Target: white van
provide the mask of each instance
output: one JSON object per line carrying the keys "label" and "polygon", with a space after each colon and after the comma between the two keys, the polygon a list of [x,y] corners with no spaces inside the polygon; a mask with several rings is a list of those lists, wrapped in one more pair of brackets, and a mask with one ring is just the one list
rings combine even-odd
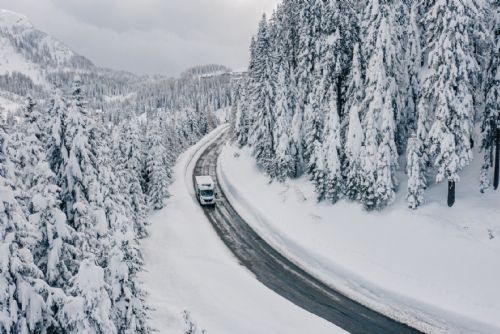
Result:
{"label": "white van", "polygon": [[196,195],[199,201],[202,206],[212,206],[216,204],[215,195],[215,184],[211,176],[196,176],[195,179]]}

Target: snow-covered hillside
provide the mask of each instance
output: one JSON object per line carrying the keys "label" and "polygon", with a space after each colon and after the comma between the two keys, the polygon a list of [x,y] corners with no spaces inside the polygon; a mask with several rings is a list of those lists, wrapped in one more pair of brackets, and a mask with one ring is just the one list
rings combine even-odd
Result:
{"label": "snow-covered hillside", "polygon": [[97,67],[88,59],[74,52],[62,42],[34,27],[25,15],[6,10],[0,10],[0,95],[5,103],[2,103],[1,109],[10,111],[20,109],[19,101],[29,95],[46,101],[51,94],[54,86],[62,88],[70,87],[76,74],[85,82],[88,101],[93,108],[105,110],[109,119],[118,119],[117,112],[123,116],[143,113],[158,110],[180,110],[197,108],[214,111],[228,106],[231,102],[232,72],[227,67],[219,65],[202,65],[187,69],[180,78],[172,78],[161,75],[153,76],[145,76]]}
{"label": "snow-covered hillside", "polygon": [[[257,167],[249,149],[241,149],[226,145],[219,162],[219,175],[225,192],[239,212],[266,240],[312,273],[349,295],[374,308],[433,333],[498,333],[500,329],[500,290],[497,285],[500,280],[500,192],[491,190],[482,195],[478,189],[480,161],[464,170],[455,208],[450,209],[443,200],[447,185],[435,185],[428,190],[427,203],[416,212],[407,208],[404,195],[399,194],[394,205],[381,212],[366,212],[360,204],[342,200],[335,205],[317,202],[312,184],[306,178],[272,183]],[[403,186],[408,178],[401,176]]]}
{"label": "snow-covered hillside", "polygon": [[64,44],[51,36],[35,28],[30,22],[26,16],[4,9],[0,9],[0,43],[1,47],[0,58],[0,75],[16,72],[22,73],[33,80],[37,84],[46,84],[46,78],[47,72],[71,70],[94,70],[95,66],[87,59],[75,53]]}

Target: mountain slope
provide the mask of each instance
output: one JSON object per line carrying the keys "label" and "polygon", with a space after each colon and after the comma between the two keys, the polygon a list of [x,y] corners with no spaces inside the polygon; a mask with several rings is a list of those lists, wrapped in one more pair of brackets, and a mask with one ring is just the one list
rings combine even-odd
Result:
{"label": "mountain slope", "polygon": [[84,57],[77,54],[71,50],[64,44],[51,36],[35,28],[24,15],[3,9],[0,12],[0,44],[2,47],[2,51],[0,55],[0,74],[3,75],[14,71],[22,73],[31,78],[35,83],[43,83],[45,73],[54,71],[69,70],[92,71],[96,69],[92,62]]}

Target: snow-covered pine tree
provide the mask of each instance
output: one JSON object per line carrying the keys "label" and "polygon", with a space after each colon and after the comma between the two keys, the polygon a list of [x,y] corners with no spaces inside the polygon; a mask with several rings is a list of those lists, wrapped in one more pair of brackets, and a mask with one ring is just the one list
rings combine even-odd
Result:
{"label": "snow-covered pine tree", "polygon": [[244,145],[250,145],[252,126],[254,119],[254,103],[255,105],[254,95],[259,76],[258,73],[258,63],[256,41],[256,36],[252,36],[252,37],[249,49],[250,56],[248,69],[247,72],[248,72],[243,84],[245,85],[245,94],[240,97],[246,99],[247,111],[247,117],[246,122],[240,123],[236,122],[236,130],[242,133],[241,137],[241,141],[246,143]]}
{"label": "snow-covered pine tree", "polygon": [[[75,231],[67,222],[65,214],[60,210],[60,189],[55,175],[51,169],[47,157],[47,153],[42,142],[42,138],[52,138],[49,133],[43,134],[43,128],[48,129],[44,122],[50,118],[33,109],[35,105],[29,97],[19,125],[18,133],[23,135],[14,147],[16,152],[17,159],[16,163],[18,179],[25,195],[25,212],[28,216],[29,222],[38,232],[35,246],[33,252],[35,262],[44,274],[46,282],[53,287],[64,289],[68,281],[79,267],[74,259],[78,252],[74,246]],[[53,123],[58,123],[55,118]]]}
{"label": "snow-covered pine tree", "polygon": [[298,57],[299,61],[299,105],[303,110],[302,137],[302,148],[303,158],[309,173],[313,172],[309,167],[315,165],[310,163],[310,160],[314,154],[314,149],[318,146],[314,143],[321,140],[321,136],[323,132],[324,122],[324,116],[321,109],[327,93],[328,87],[327,69],[330,64],[321,62],[321,57],[324,55],[326,47],[326,33],[322,31],[321,19],[324,11],[322,0],[309,0],[304,2],[302,10],[301,25],[299,40],[299,47],[300,52]]}
{"label": "snow-covered pine tree", "polygon": [[275,158],[273,132],[274,117],[273,112],[275,89],[275,84],[273,81],[273,71],[272,46],[270,42],[269,26],[265,14],[259,25],[259,30],[256,41],[255,50],[257,59],[256,64],[256,81],[251,93],[252,105],[252,113],[254,117],[252,124],[251,135],[251,144],[253,148],[253,153],[257,160],[257,163],[268,173],[272,173]]}
{"label": "snow-covered pine tree", "polygon": [[360,200],[360,185],[361,175],[360,156],[361,148],[364,138],[359,112],[361,108],[361,104],[364,98],[364,91],[363,74],[360,49],[358,44],[354,45],[352,67],[349,80],[349,84],[346,95],[346,102],[345,109],[348,114],[348,124],[344,126],[345,137],[346,135],[344,150],[345,158],[343,162],[343,170],[345,182],[344,192],[348,199],[355,200]]}
{"label": "snow-covered pine tree", "polygon": [[483,192],[490,187],[490,168],[499,168],[494,165],[495,153],[496,145],[499,145],[497,136],[500,136],[500,58],[500,40],[498,37],[500,34],[500,9],[497,5],[495,19],[493,26],[493,37],[497,37],[491,57],[490,63],[488,67],[487,78],[485,86],[486,92],[486,100],[481,127],[482,137],[482,148],[484,155],[484,160],[481,172],[480,185],[480,191]]}
{"label": "snow-covered pine tree", "polygon": [[42,120],[45,124],[44,129],[45,135],[44,142],[47,152],[47,159],[51,167],[53,172],[57,175],[63,159],[63,155],[66,154],[64,143],[62,141],[64,138],[63,134],[65,130],[65,121],[67,106],[62,94],[59,90],[54,90],[51,96],[49,109]]}
{"label": "snow-covered pine tree", "polygon": [[100,266],[96,264],[96,259],[90,256],[82,260],[78,272],[70,281],[70,288],[67,292],[72,296],[67,302],[59,313],[59,321],[64,324],[65,331],[72,333],[114,334],[118,332],[111,318],[112,308],[112,304],[106,288],[105,275],[104,269]]}
{"label": "snow-covered pine tree", "polygon": [[376,189],[375,190],[376,176],[376,161],[378,148],[377,137],[377,132],[375,120],[375,110],[370,108],[365,113],[362,125],[365,134],[362,147],[361,147],[359,160],[361,173],[360,174],[359,187],[360,199],[366,209],[371,210],[375,209],[377,204]]}
{"label": "snow-covered pine tree", "polygon": [[29,189],[33,182],[32,181],[34,168],[44,153],[43,153],[41,145],[37,145],[41,134],[38,121],[40,114],[35,108],[36,104],[30,96],[27,96],[22,112],[21,121],[16,124],[13,130],[13,143],[9,146],[12,160],[16,166],[17,195],[19,201],[26,215],[29,215],[29,204],[31,195]]}
{"label": "snow-covered pine tree", "polygon": [[119,128],[120,135],[116,137],[114,155],[117,164],[116,171],[120,187],[120,191],[129,202],[132,212],[135,232],[141,238],[147,236],[146,223],[146,217],[147,213],[146,200],[142,185],[143,163],[145,154],[142,143],[138,125],[136,119],[131,119],[124,122]]}
{"label": "snow-covered pine tree", "polygon": [[168,191],[168,186],[171,180],[170,163],[160,128],[160,120],[153,120],[149,125],[149,130],[147,131],[148,141],[146,157],[147,190],[148,201],[147,201],[150,207],[155,210],[159,210],[165,207],[167,199],[170,195]]}
{"label": "snow-covered pine tree", "polygon": [[[111,302],[111,317],[119,333],[148,333],[147,314],[144,299],[144,293],[138,281],[137,273],[142,269],[143,261],[141,252],[138,245],[137,238],[134,228],[134,213],[129,201],[120,191],[121,187],[118,181],[117,168],[113,168],[113,152],[105,147],[101,147],[99,178],[103,194],[103,205],[106,218],[109,225],[109,239],[105,246],[107,250],[106,255],[105,276],[106,286]],[[118,135],[116,130],[111,133],[113,138]]]}
{"label": "snow-covered pine tree", "polygon": [[428,92],[421,95],[417,106],[416,131],[409,141],[407,148],[407,164],[408,186],[407,200],[410,208],[415,209],[419,207],[423,203],[425,190],[428,184],[427,177],[430,162],[428,151],[428,133],[430,125],[429,116],[431,113],[429,101],[430,96]]}
{"label": "snow-covered pine tree", "polygon": [[248,92],[249,79],[246,77],[238,84],[236,100],[234,106],[234,133],[236,142],[242,147],[248,145],[248,139],[250,128],[250,120],[248,100],[249,99]]}
{"label": "snow-covered pine tree", "polygon": [[281,32],[277,39],[279,61],[285,71],[288,83],[287,101],[291,117],[290,144],[291,150],[290,152],[294,167],[293,166],[294,173],[293,177],[298,177],[304,170],[301,145],[302,141],[301,132],[303,115],[299,101],[298,78],[299,66],[298,68],[299,57],[300,19],[302,2],[295,0],[284,0],[281,9],[278,9],[278,28]]}
{"label": "snow-covered pine tree", "polygon": [[418,10],[419,6],[419,2],[415,1],[407,1],[409,7],[403,7],[401,16],[403,27],[406,27],[406,32],[404,40],[405,50],[404,62],[406,70],[400,72],[399,88],[402,93],[402,101],[401,110],[396,118],[397,127],[396,138],[396,144],[398,147],[398,153],[402,155],[409,139],[416,133],[418,113],[417,109],[420,87],[420,83],[419,78],[422,61],[421,48],[421,40],[419,24],[419,15]]}
{"label": "snow-covered pine tree", "polygon": [[59,177],[61,188],[62,208],[68,219],[68,223],[76,232],[75,245],[79,252],[77,258],[79,262],[78,272],[70,279],[67,291],[69,300],[58,314],[58,319],[68,325],[69,330],[82,331],[88,331],[94,333],[115,333],[116,329],[110,316],[111,301],[105,288],[104,279],[104,268],[106,261],[106,252],[109,240],[108,235],[109,225],[105,215],[103,189],[100,183],[98,169],[99,157],[95,155],[99,151],[91,137],[96,135],[94,131],[95,124],[84,100],[81,81],[76,78],[66,116],[62,142],[65,144],[65,151],[59,169],[60,173]]}
{"label": "snow-covered pine tree", "polygon": [[382,208],[392,203],[395,197],[395,190],[398,185],[398,181],[395,175],[398,165],[398,157],[395,139],[396,127],[394,117],[395,112],[394,107],[395,103],[394,98],[397,89],[395,80],[393,78],[387,90],[381,117],[382,126],[381,131],[381,140],[377,154],[377,176],[376,187],[377,207]]}
{"label": "snow-covered pine tree", "polygon": [[415,209],[424,203],[424,193],[426,186],[425,170],[422,169],[422,161],[425,161],[421,154],[423,154],[421,147],[421,141],[416,135],[410,139],[407,148],[407,163],[408,185],[408,191],[407,198],[408,204],[411,209]]}
{"label": "snow-covered pine tree", "polygon": [[366,109],[361,113],[365,115],[364,123],[365,137],[363,160],[369,160],[360,162],[364,168],[364,181],[365,191],[363,195],[363,202],[366,208],[371,209],[384,207],[393,200],[397,183],[395,174],[398,163],[398,156],[395,144],[395,116],[401,104],[401,99],[397,84],[396,77],[401,71],[401,59],[403,52],[400,27],[395,15],[395,10],[402,6],[401,0],[389,0],[385,1],[371,0],[366,9],[363,29],[365,37],[364,53],[367,60],[365,87],[365,99],[362,105]]}
{"label": "snow-covered pine tree", "polygon": [[337,202],[342,195],[344,185],[341,170],[341,160],[340,158],[341,142],[340,119],[338,114],[337,97],[334,86],[333,85],[327,99],[328,103],[327,115],[327,119],[325,127],[325,132],[322,145],[321,155],[324,160],[324,180],[322,183],[325,185],[319,189],[324,189],[324,198],[333,203]]}
{"label": "snow-covered pine tree", "polygon": [[296,175],[295,167],[295,162],[293,158],[293,148],[291,144],[291,124],[293,116],[288,101],[289,80],[282,65],[279,67],[276,89],[276,104],[275,109],[276,117],[275,128],[272,130],[276,137],[275,147],[276,157],[276,162],[274,175],[281,182],[288,178]]}
{"label": "snow-covered pine tree", "polygon": [[36,238],[34,228],[27,222],[24,214],[14,194],[14,184],[12,180],[14,176],[14,165],[10,162],[7,148],[9,140],[2,126],[0,126],[0,333],[43,333],[53,328],[55,321],[50,310],[50,305],[46,300],[50,290],[43,280],[43,274],[35,264],[31,250],[35,247]]}
{"label": "snow-covered pine tree", "polygon": [[459,173],[466,166],[470,164],[472,157],[473,118],[475,113],[474,88],[478,86],[481,79],[482,70],[475,55],[475,46],[480,38],[485,35],[484,19],[485,1],[479,1],[471,2],[438,0],[425,2],[422,9],[423,15],[422,24],[425,28],[425,53],[427,60],[425,75],[421,91],[429,109],[434,111],[434,115],[430,115],[433,120],[429,133],[429,151],[433,158],[433,163],[437,171],[436,181],[440,182],[447,179],[450,184],[450,189],[454,189],[455,182],[459,181]]}

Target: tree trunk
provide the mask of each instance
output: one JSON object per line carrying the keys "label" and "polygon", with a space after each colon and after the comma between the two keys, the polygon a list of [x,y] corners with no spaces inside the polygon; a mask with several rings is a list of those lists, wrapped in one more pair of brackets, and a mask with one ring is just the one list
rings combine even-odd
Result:
{"label": "tree trunk", "polygon": [[454,205],[455,201],[455,181],[449,180],[448,183],[448,206],[451,207]]}
{"label": "tree trunk", "polygon": [[494,178],[494,189],[497,190],[499,185],[500,171],[500,128],[497,128],[496,135],[496,141],[495,139],[496,145],[495,163]]}

